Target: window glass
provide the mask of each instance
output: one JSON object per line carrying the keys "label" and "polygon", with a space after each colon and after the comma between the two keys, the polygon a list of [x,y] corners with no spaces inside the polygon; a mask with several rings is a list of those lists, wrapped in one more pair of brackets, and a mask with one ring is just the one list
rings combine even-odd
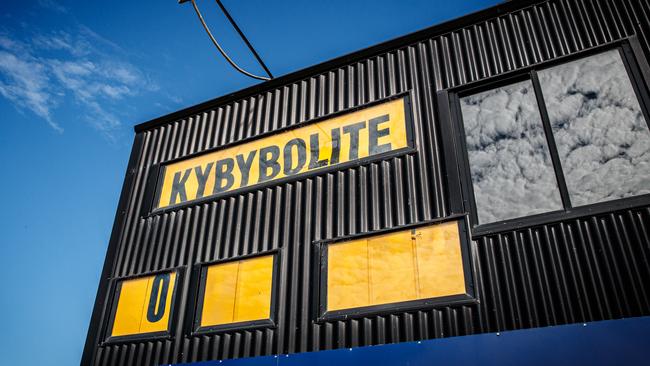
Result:
{"label": "window glass", "polygon": [[274,256],[268,255],[243,260],[212,265],[207,268],[200,323],[201,327],[248,321],[270,319],[270,313]]}
{"label": "window glass", "polygon": [[538,74],[572,205],[577,206],[650,193],[650,133],[619,52],[614,50],[540,71]]}
{"label": "window glass", "polygon": [[167,331],[168,327],[174,288],[177,273],[167,273],[122,281],[119,288],[116,311],[113,322],[111,336],[122,336]]}
{"label": "window glass", "polygon": [[482,224],[562,209],[563,208],[532,83],[529,80],[464,97],[460,101],[466,139],[466,143],[478,216],[478,221]]}
{"label": "window glass", "polygon": [[327,310],[329,311],[454,295],[465,294],[465,281],[457,222],[449,222],[411,230],[407,230],[334,244],[328,246],[327,271]]}

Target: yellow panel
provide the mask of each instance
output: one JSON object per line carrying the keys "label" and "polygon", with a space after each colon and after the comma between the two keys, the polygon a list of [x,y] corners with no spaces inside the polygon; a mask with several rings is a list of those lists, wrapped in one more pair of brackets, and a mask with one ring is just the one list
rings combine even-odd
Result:
{"label": "yellow panel", "polygon": [[[400,98],[288,131],[167,165],[161,180],[160,195],[156,207],[161,208],[194,200],[241,188],[300,174],[330,166],[408,147],[404,99]],[[268,177],[260,177],[260,170],[262,151],[264,151],[265,162],[272,161],[261,170],[268,173]],[[301,150],[303,159],[298,156]]]}
{"label": "yellow panel", "polygon": [[140,327],[142,310],[145,305],[145,300],[147,292],[147,288],[149,281],[149,277],[135,279],[122,281],[121,288],[119,294],[118,303],[112,329],[111,336],[119,336],[136,334],[140,333]]}
{"label": "yellow panel", "polygon": [[355,240],[343,243],[329,245],[328,252],[327,307],[328,311],[365,306],[369,305],[369,290],[368,251],[367,240],[364,239],[360,240]]}
{"label": "yellow panel", "polygon": [[239,264],[238,262],[229,262],[231,263],[219,264],[208,267],[207,273],[201,318],[201,326],[207,326],[225,324],[233,322],[237,276]]}
{"label": "yellow panel", "polygon": [[370,303],[373,305],[412,300],[417,299],[413,241],[410,229],[409,230],[368,238],[370,282],[371,286],[370,297]]}
{"label": "yellow panel", "polygon": [[[176,273],[169,273],[169,280],[165,285],[165,281],[159,281],[157,284],[158,289],[156,298],[152,300],[154,290],[153,285],[154,285],[156,276],[149,277],[146,296],[143,308],[140,329],[140,333],[158,332],[168,330],[169,318],[171,311],[171,307],[173,298],[173,294],[176,277]],[[153,311],[154,313],[159,315],[158,317],[151,319],[148,318],[149,307],[151,303],[155,304]],[[164,304],[164,308],[160,309],[162,301],[162,295],[166,293]],[[160,312],[162,312],[162,316],[160,316]]]}
{"label": "yellow panel", "polygon": [[458,227],[458,223],[454,221],[418,229],[416,233],[417,258],[419,278],[420,298],[431,298],[465,293],[465,283]]}
{"label": "yellow panel", "polygon": [[270,317],[271,297],[274,256],[270,255],[240,261],[234,310],[234,322],[250,321],[254,320],[269,319]]}

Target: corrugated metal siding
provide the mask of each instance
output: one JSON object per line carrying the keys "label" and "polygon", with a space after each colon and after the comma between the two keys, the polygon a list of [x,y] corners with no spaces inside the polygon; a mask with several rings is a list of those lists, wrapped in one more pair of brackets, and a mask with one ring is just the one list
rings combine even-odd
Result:
{"label": "corrugated metal siding", "polygon": [[[650,4],[645,0],[594,1],[568,0],[545,2],[363,60],[142,132],[142,151],[137,162],[132,193],[111,277],[124,277],[160,269],[182,266],[279,248],[282,252],[276,329],[237,331],[207,336],[187,337],[180,331],[188,320],[181,317],[173,340],[129,343],[98,348],[95,365],[146,365],[310,351],[444,337],[650,314],[650,301],[647,286],[650,281],[650,209],[641,208],[488,236],[471,243],[471,255],[479,304],[316,324],[310,311],[315,300],[311,295],[312,241],[417,222],[449,215],[439,136],[433,99],[436,91],[489,77],[635,34],[647,52],[650,33]],[[205,203],[146,218],[140,211],[150,169],[157,163],[215,147],[411,90],[418,153]],[[186,276],[178,294],[187,294],[190,276]],[[186,299],[179,297],[178,309],[186,308]]]}

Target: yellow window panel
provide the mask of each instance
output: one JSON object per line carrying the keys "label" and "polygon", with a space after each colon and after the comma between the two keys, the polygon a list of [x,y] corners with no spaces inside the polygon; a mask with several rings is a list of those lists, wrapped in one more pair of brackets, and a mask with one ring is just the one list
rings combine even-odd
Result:
{"label": "yellow window panel", "polygon": [[124,281],[121,285],[116,313],[114,318],[111,336],[119,336],[135,334],[139,333],[141,318],[148,286],[148,277]]}
{"label": "yellow window panel", "polygon": [[219,264],[208,267],[203,302],[200,326],[207,326],[225,324],[233,322],[234,314],[235,296],[237,284],[237,278],[239,262],[229,262],[231,263]]}
{"label": "yellow window panel", "polygon": [[202,309],[200,327],[220,325],[246,321],[270,319],[274,261],[274,255],[269,255],[244,260],[213,265],[208,267]]}
{"label": "yellow window panel", "polygon": [[327,310],[337,310],[365,306],[369,305],[369,278],[367,253],[368,249],[366,239],[361,239],[338,244],[331,244],[328,249]]}
{"label": "yellow window panel", "polygon": [[465,283],[458,227],[458,223],[454,221],[418,229],[416,233],[417,260],[419,271],[419,289],[421,298],[428,298],[446,296],[465,293]]}
{"label": "yellow window panel", "polygon": [[410,230],[404,230],[392,233],[330,245],[328,249],[327,294],[327,310],[331,311],[461,294],[465,294],[465,283],[458,225],[456,221]]}
{"label": "yellow window panel", "polygon": [[168,330],[169,317],[173,295],[176,273],[167,273],[154,276],[149,276],[130,280],[126,280],[121,283],[121,288],[119,293],[117,309],[114,318],[111,336],[122,336],[164,331]]}
{"label": "yellow window panel", "polygon": [[370,303],[373,305],[412,300],[417,299],[416,273],[413,251],[412,237],[410,229],[367,239],[368,241],[370,284]]}
{"label": "yellow window panel", "polygon": [[248,321],[266,319],[270,318],[271,297],[274,256],[264,256],[240,261],[234,310],[234,322]]}

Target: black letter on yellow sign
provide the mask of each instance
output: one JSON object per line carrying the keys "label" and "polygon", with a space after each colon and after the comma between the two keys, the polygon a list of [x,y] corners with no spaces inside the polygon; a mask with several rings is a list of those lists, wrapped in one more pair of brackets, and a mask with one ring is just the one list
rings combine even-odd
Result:
{"label": "black letter on yellow sign", "polygon": [[328,159],[318,160],[320,153],[319,138],[318,134],[311,134],[310,137],[310,158],[309,169],[313,169],[325,166],[328,164]]}
{"label": "black letter on yellow sign", "polygon": [[[299,138],[294,138],[286,143],[283,151],[284,155],[284,174],[288,176],[293,175],[299,173],[304,166],[306,162],[306,145],[304,140]],[[295,145],[298,155],[298,162],[296,167],[292,169],[293,163],[293,158],[292,149]]]}
{"label": "black letter on yellow sign", "polygon": [[[280,170],[280,166],[277,161],[279,157],[280,153],[278,146],[268,146],[260,149],[259,162],[259,177],[258,182],[263,182],[272,179],[279,174]],[[271,169],[271,173],[267,175],[269,167]]]}
{"label": "black letter on yellow sign", "polygon": [[176,172],[173,179],[171,192],[170,196],[170,200],[169,204],[172,205],[176,203],[176,197],[180,195],[180,203],[185,202],[187,199],[185,188],[185,184],[189,177],[192,169],[186,169],[181,179],[181,172]]}
{"label": "black letter on yellow sign", "polygon": [[378,125],[385,122],[389,120],[389,115],[384,115],[369,120],[369,154],[373,155],[392,150],[391,149],[391,144],[390,143],[378,145],[378,138],[389,135],[391,129],[387,128],[378,130]]}
{"label": "black letter on yellow sign", "polygon": [[332,153],[330,159],[330,165],[338,164],[339,162],[340,150],[340,128],[336,128],[331,130],[332,142]]}
{"label": "black letter on yellow sign", "polygon": [[242,187],[247,186],[248,182],[250,169],[255,155],[257,150],[254,150],[249,153],[245,161],[242,154],[238,154],[236,157],[238,167],[241,173],[241,182],[240,186]]}
{"label": "black letter on yellow sign", "polygon": [[[231,188],[234,183],[234,176],[232,175],[232,171],[234,166],[234,162],[232,158],[228,158],[217,161],[215,167],[215,184],[213,190],[213,194],[224,192]],[[225,184],[222,182],[225,181]]]}
{"label": "black letter on yellow sign", "polygon": [[359,137],[359,131],[367,126],[364,120],[363,122],[359,122],[354,124],[343,127],[343,133],[350,134],[350,143],[349,156],[349,160],[354,160],[358,159]]}
{"label": "black letter on yellow sign", "polygon": [[152,323],[159,321],[163,316],[165,312],[166,301],[170,280],[170,273],[157,275],[154,279],[152,285],[152,289],[148,306],[147,315],[147,320]]}
{"label": "black letter on yellow sign", "polygon": [[204,172],[200,166],[195,167],[195,174],[197,178],[198,185],[197,189],[196,198],[203,198],[204,194],[206,183],[213,165],[212,161],[206,167]]}

